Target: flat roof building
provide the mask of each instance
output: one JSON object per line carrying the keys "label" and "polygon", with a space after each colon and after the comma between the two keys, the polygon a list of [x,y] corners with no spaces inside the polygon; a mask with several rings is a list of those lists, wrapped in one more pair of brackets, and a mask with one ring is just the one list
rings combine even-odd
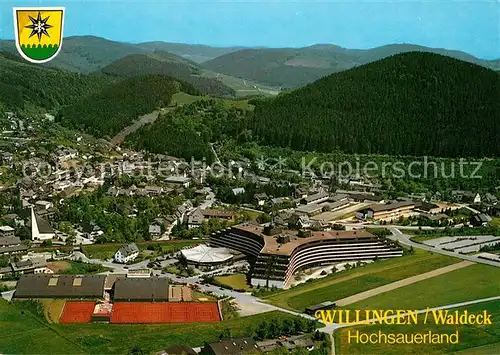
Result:
{"label": "flat roof building", "polygon": [[18,282],[14,297],[19,298],[102,298],[104,293],[104,286],[106,275],[49,275],[39,274],[37,275],[23,275]]}
{"label": "flat roof building", "polygon": [[168,301],[169,291],[169,284],[167,278],[151,277],[147,278],[120,278],[115,281],[114,288],[114,301]]}

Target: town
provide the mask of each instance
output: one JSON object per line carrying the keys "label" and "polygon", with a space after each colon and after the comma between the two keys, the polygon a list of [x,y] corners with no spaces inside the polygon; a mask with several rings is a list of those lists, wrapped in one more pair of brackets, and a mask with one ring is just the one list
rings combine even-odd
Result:
{"label": "town", "polygon": [[[159,354],[207,354],[272,353],[282,348],[311,351],[334,348],[333,325],[318,325],[314,315],[317,310],[349,306],[391,290],[396,290],[477,265],[497,275],[500,267],[500,219],[499,190],[438,190],[425,193],[404,193],[376,178],[355,174],[340,177],[303,174],[288,170],[263,169],[246,158],[218,163],[218,172],[205,162],[133,150],[59,128],[50,114],[20,118],[16,112],[7,112],[2,121],[1,184],[2,213],[0,231],[0,286],[3,298],[9,301],[41,300],[50,323],[162,324],[202,322],[220,323],[279,311],[296,318],[281,320],[293,324],[268,330],[265,320],[253,336],[238,337],[225,328],[216,342],[200,339],[198,348],[179,342],[154,350]],[[349,276],[352,269],[378,272],[377,265],[397,268],[413,258],[429,259],[429,264],[387,280],[336,294],[328,288],[339,274]],[[316,288],[324,291],[315,297],[293,301],[295,297],[309,294]]]}

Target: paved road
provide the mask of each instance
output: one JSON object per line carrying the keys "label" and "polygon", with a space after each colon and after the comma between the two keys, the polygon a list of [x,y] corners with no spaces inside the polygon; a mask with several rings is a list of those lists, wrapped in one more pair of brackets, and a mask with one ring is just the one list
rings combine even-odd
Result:
{"label": "paved road", "polygon": [[115,136],[111,139],[110,143],[114,146],[119,145],[123,142],[126,136],[136,131],[141,127],[147,124],[153,123],[158,117],[160,111],[154,111],[144,115],[140,117],[130,125],[126,127]]}
{"label": "paved road", "polygon": [[390,228],[392,235],[387,237],[393,240],[396,240],[400,243],[407,246],[411,246],[440,254],[454,257],[478,263],[486,264],[491,266],[500,267],[500,263],[498,262],[488,260],[479,258],[473,255],[466,255],[444,250],[439,248],[436,248],[420,243],[413,242],[408,235],[403,234],[398,228]]}
{"label": "paved road", "polygon": [[79,251],[74,251],[70,258],[72,260],[80,260],[83,262],[93,264],[99,264],[111,269],[116,273],[125,273],[129,270],[142,269],[147,268],[147,264],[151,261],[147,259],[138,263],[129,265],[116,263],[110,261],[106,261],[98,259],[90,259],[84,254]]}
{"label": "paved road", "polygon": [[335,302],[337,306],[344,306],[384,293],[427,279],[441,275],[462,268],[475,264],[469,261],[463,261],[458,263],[450,265],[434,270],[421,274],[410,277],[362,292],[342,299]]}
{"label": "paved road", "polygon": [[221,164],[221,162],[214,147],[214,144],[216,143],[210,143],[211,149],[214,155],[215,159],[215,161],[219,164]]}
{"label": "paved road", "polygon": [[402,230],[420,230],[418,229],[425,230],[444,230],[445,228],[446,227],[442,227],[420,226],[411,226],[389,225],[381,225],[366,223],[346,223],[340,222],[338,223],[343,225],[348,229],[372,228],[389,228],[387,229],[396,228]]}

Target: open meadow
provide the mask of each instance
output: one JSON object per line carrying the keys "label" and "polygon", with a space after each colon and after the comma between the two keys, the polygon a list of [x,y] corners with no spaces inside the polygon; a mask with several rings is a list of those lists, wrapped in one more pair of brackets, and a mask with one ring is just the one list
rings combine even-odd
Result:
{"label": "open meadow", "polygon": [[252,336],[256,326],[263,320],[290,319],[295,317],[289,314],[275,311],[253,316],[237,318],[217,323],[185,323],[153,325],[105,324],[74,324],[68,325],[47,323],[44,317],[42,308],[35,312],[34,307],[17,306],[0,299],[0,328],[2,332],[0,336],[0,352],[10,354],[30,353],[45,354],[127,354],[133,349],[139,349],[145,354],[154,353],[173,344],[186,344],[193,347],[203,346],[204,341],[212,342],[217,340],[219,336],[225,329],[229,329],[234,337],[243,336]]}
{"label": "open meadow", "polygon": [[350,305],[346,308],[357,309],[387,309],[391,308],[406,309],[424,309],[428,307],[440,306],[496,296],[500,296],[500,268],[481,264],[475,264],[470,266],[428,279],[417,282],[386,293],[381,294]]}
{"label": "open meadow", "polygon": [[[412,354],[434,354],[451,353],[463,355],[497,354],[500,347],[500,300],[453,309],[449,311],[459,310],[471,312],[477,314],[487,311],[491,316],[492,325],[436,325],[433,320],[424,325],[424,315],[419,316],[418,324],[406,325],[380,325],[360,326],[343,328],[335,331],[335,340],[336,354],[340,355],[349,354],[383,354],[387,355]],[[378,333],[379,330],[386,334],[393,333],[425,333],[429,331],[442,334],[451,334],[458,330],[458,344],[389,344],[356,343],[351,336],[350,344],[348,338],[349,332],[353,335],[357,331],[370,334]]]}
{"label": "open meadow", "polygon": [[387,260],[382,260],[346,271],[340,272],[316,281],[312,281],[265,297],[266,301],[280,307],[302,311],[307,307],[327,301],[334,301],[362,292],[406,278],[457,263],[458,259],[415,249],[415,254]]}

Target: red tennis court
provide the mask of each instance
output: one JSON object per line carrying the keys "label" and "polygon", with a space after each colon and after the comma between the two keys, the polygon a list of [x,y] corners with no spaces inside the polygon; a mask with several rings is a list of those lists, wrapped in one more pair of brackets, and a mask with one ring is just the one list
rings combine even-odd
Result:
{"label": "red tennis court", "polygon": [[59,321],[63,324],[74,323],[87,323],[91,322],[93,312],[95,304],[95,302],[66,302],[61,316]]}
{"label": "red tennis court", "polygon": [[172,302],[153,303],[143,302],[121,302],[114,304],[111,316],[111,323],[178,323],[201,322],[216,322],[220,321],[219,312],[217,303],[202,303],[186,302],[182,303]]}

